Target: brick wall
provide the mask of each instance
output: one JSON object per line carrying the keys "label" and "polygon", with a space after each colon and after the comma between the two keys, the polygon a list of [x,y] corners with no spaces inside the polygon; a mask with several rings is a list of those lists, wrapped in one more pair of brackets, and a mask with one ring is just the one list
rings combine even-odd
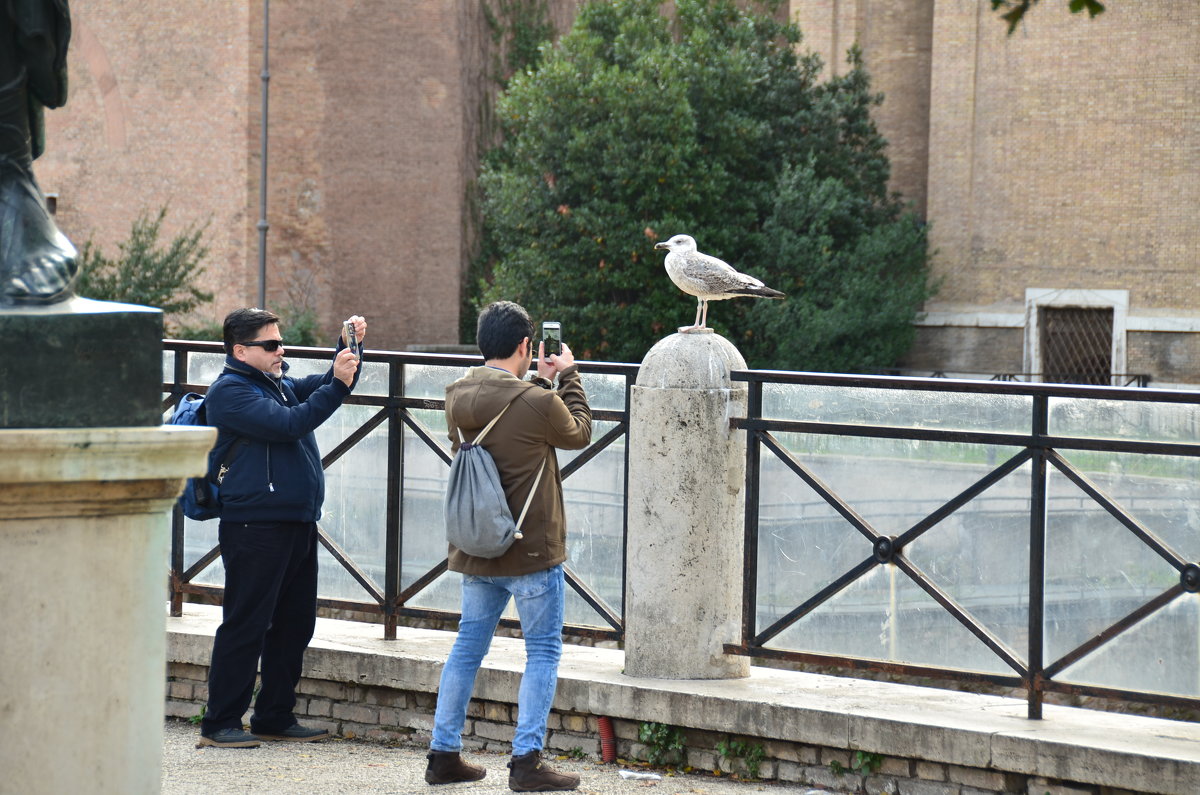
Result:
{"label": "brick wall", "polygon": [[1194,100],[1194,87],[1200,79],[1200,5],[1154,0],[1133,4],[1113,4],[1096,20],[1069,14],[1064,3],[1043,3],[1030,14],[1028,23],[1010,38],[983,3],[959,1],[938,4],[934,22],[929,209],[937,273],[946,279],[937,301],[977,305],[1020,304],[1026,287],[1129,289],[1131,308],[1200,308],[1200,274],[1194,255],[1200,240],[1200,181],[1194,177],[1200,161],[1200,107]]}
{"label": "brick wall", "polygon": [[861,47],[874,92],[885,94],[885,101],[873,114],[880,131],[889,142],[888,151],[892,169],[890,187],[912,202],[918,215],[925,216],[929,147],[930,91],[934,0],[876,0],[866,3],[856,0],[791,0],[792,19],[799,24],[803,37],[801,47],[819,54],[825,63],[825,76],[845,74],[847,51],[856,44]]}
{"label": "brick wall", "polygon": [[[875,117],[889,142],[894,187],[928,216],[940,290],[928,310],[1022,312],[1026,288],[1128,289],[1130,313],[1200,319],[1200,214],[1200,108],[1193,88],[1200,83],[1200,4],[1162,0],[1113,4],[1096,20],[1068,13],[1064,3],[1041,3],[1011,38],[988,4],[970,0],[794,0],[786,6],[832,73],[844,69],[845,50],[858,41],[877,90],[887,95]],[[371,318],[372,345],[393,348],[457,341],[460,285],[478,223],[467,197],[488,123],[495,51],[482,3],[475,0],[329,3],[299,0],[273,6],[271,23],[268,304],[311,307],[327,327],[356,310]],[[210,268],[203,285],[219,294],[210,319],[257,298],[261,6],[229,0],[181,0],[150,15],[134,0],[83,1],[72,4],[71,93],[67,107],[48,113],[48,150],[35,166],[44,190],[59,194],[59,223],[78,244],[91,238],[111,252],[139,212],[171,206],[166,234],[209,218]],[[941,352],[954,351],[956,370],[1011,370],[949,324],[923,333],[912,359],[950,369]],[[1192,342],[1164,339],[1136,343],[1146,370],[1159,381],[1200,383]],[[548,6],[557,29],[566,30],[583,0],[552,0]]]}
{"label": "brick wall", "polygon": [[247,258],[252,249],[247,224],[248,31],[250,22],[246,4],[232,0],[187,0],[157,5],[152,15],[138,0],[89,1],[71,3],[73,34],[69,52],[69,98],[65,108],[47,112],[47,152],[35,162],[35,172],[44,191],[58,194],[58,223],[78,247],[91,238],[109,255],[117,255],[116,243],[125,240],[138,213],[155,214],[162,206],[170,207],[163,233],[169,239],[189,224],[212,220],[204,240],[210,250],[209,268],[201,286],[226,293],[244,284]]}
{"label": "brick wall", "polygon": [[[1030,795],[1100,795],[1101,788],[1031,776],[900,757],[869,756],[874,771],[857,773],[855,753],[851,750],[684,728],[686,765],[696,771],[714,771],[748,777],[745,757],[721,753],[722,743],[737,739],[750,748],[762,748],[757,777],[761,779],[865,794],[900,793],[907,795],[997,795],[1001,793],[1026,793]],[[305,678],[300,681],[296,714],[305,724],[323,728],[345,738],[428,747],[437,695],[433,693]],[[464,749],[509,753],[516,717],[515,704],[474,699],[469,708],[463,736]],[[548,721],[547,751],[560,755],[583,755],[600,759],[599,715],[554,711]],[[207,666],[170,661],[168,665],[167,717],[188,718],[199,715],[207,696]],[[612,718],[618,759],[644,762],[652,750],[639,740],[639,722]],[[1104,787],[1102,795],[1126,795],[1126,791]]]}

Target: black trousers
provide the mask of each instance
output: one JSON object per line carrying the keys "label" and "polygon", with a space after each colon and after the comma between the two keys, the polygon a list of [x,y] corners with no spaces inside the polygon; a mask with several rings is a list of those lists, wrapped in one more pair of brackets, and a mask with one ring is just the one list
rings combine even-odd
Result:
{"label": "black trousers", "polygon": [[210,666],[207,709],[201,725],[203,734],[242,726],[242,717],[249,706],[261,657],[261,685],[251,720],[251,730],[268,733],[284,731],[297,722],[293,714],[304,654],[315,629],[317,585],[317,532],[315,523],[234,523],[222,521],[219,526],[219,541],[225,572],[223,622],[216,632]]}

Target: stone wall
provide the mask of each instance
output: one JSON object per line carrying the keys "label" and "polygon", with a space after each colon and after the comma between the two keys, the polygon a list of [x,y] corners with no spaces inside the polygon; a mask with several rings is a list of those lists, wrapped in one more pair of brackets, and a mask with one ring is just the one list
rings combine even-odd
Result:
{"label": "stone wall", "polygon": [[[683,728],[684,765],[698,771],[711,771],[752,779],[746,763],[749,756],[759,779],[875,795],[892,792],[907,795],[990,795],[1002,793],[1026,793],[1030,795],[1122,795],[1128,791],[911,758],[856,754],[851,750],[689,728]],[[350,739],[428,747],[436,701],[436,693],[306,678],[298,685],[297,717],[305,723]],[[463,737],[464,749],[509,753],[516,717],[514,703],[476,699],[471,702]],[[599,716],[585,713],[553,711],[548,722],[547,751],[559,755],[581,755],[601,759]],[[168,666],[166,716],[188,719],[199,715],[207,696],[207,666],[172,661]],[[612,718],[617,758],[629,762],[646,761],[653,749],[639,740],[640,721]],[[741,741],[749,752],[739,756],[728,751],[730,741]],[[864,759],[871,772],[859,773]]]}
{"label": "stone wall", "polygon": [[44,192],[57,195],[57,222],[78,247],[92,239],[109,257],[118,255],[116,244],[129,236],[132,223],[143,212],[153,217],[162,206],[170,207],[162,235],[168,240],[189,224],[210,222],[204,240],[210,251],[202,288],[221,292],[220,306],[233,306],[253,295],[253,283],[246,265],[255,259],[251,212],[248,111],[257,94],[251,95],[251,72],[258,73],[249,62],[250,4],[229,0],[188,0],[156,5],[152,14],[140,0],[71,3],[72,37],[69,53],[69,95],[66,107],[47,112],[47,152],[35,162],[35,172]]}
{"label": "stone wall", "polygon": [[[1154,0],[1132,4],[1112,4],[1095,20],[1069,13],[1065,3],[1040,3],[1011,37],[985,2],[938,2],[933,20],[928,185],[931,250],[942,289],[926,309],[956,315],[959,320],[929,328],[911,357],[915,362],[968,344],[964,329],[983,312],[1011,312],[1017,330],[1025,326],[1027,289],[1128,291],[1129,330],[1169,322],[1194,338],[1200,330],[1200,274],[1195,253],[1200,245],[1200,219],[1192,209],[1200,203],[1200,180],[1195,179],[1200,149],[1200,108],[1194,100],[1194,87],[1200,79],[1200,5]],[[1123,371],[1147,372],[1158,382],[1200,383],[1200,369],[1189,353],[1196,343],[1182,342],[1184,352],[1166,353],[1164,344],[1139,341]],[[999,372],[1007,368],[983,355],[973,370]],[[1037,363],[1025,361],[1025,369],[1038,371]]]}

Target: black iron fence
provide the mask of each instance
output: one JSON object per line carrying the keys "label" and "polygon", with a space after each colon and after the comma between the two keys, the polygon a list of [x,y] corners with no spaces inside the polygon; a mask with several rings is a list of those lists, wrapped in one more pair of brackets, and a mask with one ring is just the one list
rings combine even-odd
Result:
{"label": "black iron fence", "polygon": [[726,647],[731,653],[917,676],[986,681],[1027,690],[1029,717],[1040,717],[1044,692],[1056,692],[1200,707],[1200,402],[1198,392],[751,371],[734,373],[749,388],[747,417],[732,423],[748,432],[744,602],[741,642]]}
{"label": "black iron fence", "polygon": [[[385,637],[394,640],[399,617],[456,620],[457,587],[447,587],[446,549],[441,523],[441,502],[450,456],[443,415],[443,388],[481,360],[472,356],[367,351],[358,387],[335,417],[318,431],[328,483],[325,515],[319,524],[319,542],[337,566],[322,565],[319,606],[370,615],[383,624]],[[624,496],[627,467],[628,394],[638,368],[629,364],[581,363],[581,370],[593,407],[594,439],[586,450],[560,455],[568,514],[572,522],[572,562],[565,570],[573,596],[568,601],[568,632],[600,638],[620,638],[623,626],[624,560],[626,522]],[[180,616],[185,596],[196,593],[218,598],[222,591],[214,522],[197,523],[175,510],[170,559],[171,613]],[[165,341],[164,412],[169,412],[184,393],[204,393],[223,366],[224,356],[220,343]],[[323,371],[330,365],[331,349],[288,347],[292,374]]]}
{"label": "black iron fence", "polygon": [[[1044,692],[1061,692],[1200,708],[1200,392],[914,378],[747,371],[733,374],[749,388],[747,416],[730,422],[748,432],[743,635],[727,652],[861,670],[988,682],[1027,691],[1030,717],[1040,717]],[[334,565],[322,564],[321,606],[368,614],[393,639],[400,618],[456,620],[457,576],[447,572],[439,510],[450,459],[443,414],[443,389],[479,357],[369,351],[357,391],[320,433],[328,484],[319,540]],[[559,453],[572,538],[567,633],[619,641],[623,637],[629,401],[637,366],[584,362],[581,367],[594,412],[594,443],[576,454]],[[170,584],[172,613],[178,615],[187,594],[221,595],[215,522],[194,523],[177,513],[173,525]],[[220,344],[170,341],[165,343],[164,412],[188,391],[203,392],[224,364]],[[288,348],[294,375],[328,367],[329,349]]]}

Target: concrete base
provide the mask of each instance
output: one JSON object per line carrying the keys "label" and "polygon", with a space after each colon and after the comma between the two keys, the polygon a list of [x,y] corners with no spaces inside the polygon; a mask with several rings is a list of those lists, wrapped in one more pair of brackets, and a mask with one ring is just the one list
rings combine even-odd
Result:
{"label": "concrete base", "polygon": [[630,396],[630,442],[635,453],[630,456],[626,580],[626,670],[630,675],[678,679],[722,679],[748,675],[748,658],[724,654],[724,644],[738,641],[742,601],[745,445],[744,434],[730,431],[729,417],[745,415],[747,387],[731,382],[729,372],[746,366],[733,344],[706,329],[703,333],[675,334],[657,343],[646,356]]}
{"label": "concrete base", "polygon": [[[669,680],[629,677],[621,650],[564,646],[548,747],[599,753],[595,717],[606,716],[618,722],[630,722],[627,747],[634,752],[639,723],[656,722],[686,729],[689,762],[701,770],[721,760],[699,746],[732,737],[765,747],[763,777],[832,789],[879,793],[1097,793],[1164,793],[1190,795],[1200,792],[1200,724],[1045,705],[1045,720],[1028,720],[1024,700],[906,685],[752,667],[747,678],[727,680]],[[383,640],[380,626],[318,618],[316,634],[305,658],[299,710],[305,723],[356,736],[406,737],[415,744],[428,743],[440,670],[455,639],[456,633],[400,627],[395,641]],[[512,738],[511,716],[526,658],[522,640],[497,636],[478,674],[469,722],[471,746],[499,750]],[[168,655],[173,667],[190,667],[203,679],[221,609],[188,604],[183,617],[168,619]],[[855,750],[879,755],[883,765],[872,777],[831,773],[831,760],[848,769]],[[172,700],[168,713],[182,715],[185,704]],[[190,707],[194,715],[204,700],[199,691]]]}
{"label": "concrete base", "polygon": [[214,429],[158,427],[67,430],[0,430],[0,616],[3,623],[0,664],[0,791],[27,793],[151,793],[160,787],[165,612],[163,601],[170,532],[170,512],[186,476],[202,475],[215,433]]}

